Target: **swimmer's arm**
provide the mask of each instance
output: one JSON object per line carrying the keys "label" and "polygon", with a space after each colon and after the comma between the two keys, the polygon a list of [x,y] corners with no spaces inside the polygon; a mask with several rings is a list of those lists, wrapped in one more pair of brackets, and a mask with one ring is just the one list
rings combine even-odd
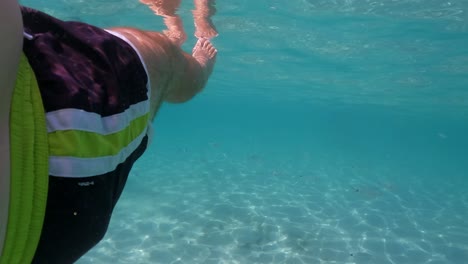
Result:
{"label": "swimmer's arm", "polygon": [[9,179],[10,174],[9,149],[9,118],[10,102],[13,89],[16,78],[17,70],[22,47],[22,20],[20,11],[17,0],[0,0],[0,36],[2,36],[2,41],[0,41],[0,256],[3,246],[8,213]]}

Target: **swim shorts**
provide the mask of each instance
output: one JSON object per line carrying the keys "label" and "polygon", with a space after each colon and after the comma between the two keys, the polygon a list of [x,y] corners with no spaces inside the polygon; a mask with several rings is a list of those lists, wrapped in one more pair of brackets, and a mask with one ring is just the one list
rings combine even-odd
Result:
{"label": "swim shorts", "polygon": [[49,150],[49,182],[45,216],[39,243],[32,263],[73,263],[99,242],[105,234],[115,205],[121,194],[133,164],[140,157],[147,147],[150,116],[148,77],[145,66],[136,50],[124,40],[102,29],[81,22],[63,21],[31,8],[21,7],[25,34],[23,51],[36,77],[45,112]]}

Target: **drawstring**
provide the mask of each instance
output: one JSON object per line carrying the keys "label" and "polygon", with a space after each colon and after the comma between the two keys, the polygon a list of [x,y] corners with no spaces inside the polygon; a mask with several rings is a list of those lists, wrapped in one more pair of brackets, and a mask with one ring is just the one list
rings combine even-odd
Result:
{"label": "drawstring", "polygon": [[23,35],[26,39],[31,40],[35,37],[33,36],[32,35],[28,33],[23,31]]}

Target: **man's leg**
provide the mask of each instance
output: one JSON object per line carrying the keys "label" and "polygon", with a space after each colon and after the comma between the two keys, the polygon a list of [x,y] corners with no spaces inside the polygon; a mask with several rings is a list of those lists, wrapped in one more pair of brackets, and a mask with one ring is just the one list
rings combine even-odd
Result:
{"label": "man's leg", "polygon": [[10,177],[9,136],[9,115],[12,92],[15,83],[18,65],[22,47],[22,20],[19,6],[16,0],[0,0],[0,35],[3,39],[0,42],[0,256],[3,248],[8,216]]}

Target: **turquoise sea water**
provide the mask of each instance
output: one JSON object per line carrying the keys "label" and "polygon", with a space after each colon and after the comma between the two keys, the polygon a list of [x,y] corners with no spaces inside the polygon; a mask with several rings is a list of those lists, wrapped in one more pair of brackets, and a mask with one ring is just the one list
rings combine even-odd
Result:
{"label": "turquoise sea water", "polygon": [[[123,194],[116,208],[106,238],[77,263],[334,263],[417,264],[468,263],[468,5],[467,1],[417,0],[290,0],[218,1],[214,21],[221,35],[213,41],[220,52],[215,71],[204,93],[188,103],[180,105],[165,105],[155,121],[155,136],[152,146],[135,165]],[[80,20],[101,26],[130,25],[157,30],[163,30],[162,21],[136,0],[28,0],[23,3],[64,19]],[[189,34],[193,31],[190,14],[192,3],[185,0],[180,10]],[[195,40],[192,36],[184,47],[189,51]]]}

